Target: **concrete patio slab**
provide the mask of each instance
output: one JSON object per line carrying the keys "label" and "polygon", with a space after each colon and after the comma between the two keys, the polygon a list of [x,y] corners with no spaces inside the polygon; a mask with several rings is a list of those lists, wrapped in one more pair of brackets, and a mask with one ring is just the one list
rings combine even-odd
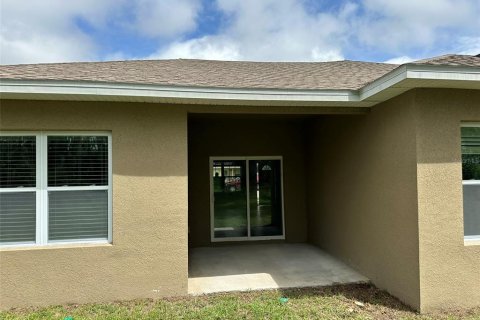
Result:
{"label": "concrete patio slab", "polygon": [[366,282],[368,279],[340,261],[334,258],[318,248],[308,244],[256,244],[252,245],[240,245],[194,248],[190,250],[189,259],[189,269],[188,292],[194,295],[208,293],[232,291],[241,291],[310,286],[323,286],[341,283]]}

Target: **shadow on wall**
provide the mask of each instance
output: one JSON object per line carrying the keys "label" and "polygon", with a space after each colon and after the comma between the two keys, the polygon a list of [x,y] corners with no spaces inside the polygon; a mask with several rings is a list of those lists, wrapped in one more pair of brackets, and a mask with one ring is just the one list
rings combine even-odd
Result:
{"label": "shadow on wall", "polygon": [[112,131],[113,175],[143,177],[185,177],[187,173],[187,114],[186,107],[177,105],[173,106],[144,103],[94,102],[51,101],[28,101],[2,100],[0,111],[0,130],[65,131]]}

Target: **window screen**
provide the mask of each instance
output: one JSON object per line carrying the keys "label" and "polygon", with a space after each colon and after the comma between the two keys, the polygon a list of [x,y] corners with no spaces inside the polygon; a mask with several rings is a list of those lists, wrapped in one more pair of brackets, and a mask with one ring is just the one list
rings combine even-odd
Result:
{"label": "window screen", "polygon": [[36,192],[9,192],[7,193],[0,193],[0,243],[13,243],[34,242],[36,239]]}
{"label": "window screen", "polygon": [[48,136],[48,186],[87,186],[92,185],[103,186],[108,185],[108,137],[104,136]]}
{"label": "window screen", "polygon": [[[49,209],[48,213],[49,241],[88,239],[107,239],[108,233],[108,136],[48,136],[48,189]],[[84,187],[80,191],[78,187]]]}
{"label": "window screen", "polygon": [[34,187],[36,186],[36,136],[0,136],[0,188]]}
{"label": "window screen", "polygon": [[462,127],[462,165],[463,187],[464,215],[464,233],[466,237],[480,236],[480,126],[475,127]]}
{"label": "window screen", "polygon": [[35,242],[36,236],[36,136],[0,136],[0,244],[12,243]]}
{"label": "window screen", "polygon": [[107,190],[87,190],[83,191],[49,191],[49,240],[88,239],[106,239],[108,236],[108,195]]}

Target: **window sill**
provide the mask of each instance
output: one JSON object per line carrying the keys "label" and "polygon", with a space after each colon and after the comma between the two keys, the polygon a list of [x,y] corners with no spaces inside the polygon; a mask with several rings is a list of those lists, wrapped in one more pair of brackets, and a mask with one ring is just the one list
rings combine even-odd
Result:
{"label": "window sill", "polygon": [[43,245],[26,244],[20,245],[7,245],[0,248],[0,252],[15,251],[31,250],[60,249],[79,248],[100,247],[109,247],[114,246],[107,241],[96,241],[94,242],[67,242],[51,243]]}
{"label": "window sill", "polygon": [[472,237],[466,238],[465,236],[464,241],[464,245],[467,246],[480,246],[480,237]]}

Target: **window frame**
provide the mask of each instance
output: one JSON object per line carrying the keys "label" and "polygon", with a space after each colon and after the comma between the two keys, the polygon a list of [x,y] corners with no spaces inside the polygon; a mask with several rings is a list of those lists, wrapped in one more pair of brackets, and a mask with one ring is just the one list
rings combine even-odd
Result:
{"label": "window frame", "polygon": [[[464,242],[467,244],[471,242],[471,243],[480,244],[480,234],[478,235],[465,235],[465,230],[464,232]],[[468,185],[476,185],[480,186],[480,180],[463,180],[463,173],[462,174],[462,209],[463,207],[463,186]],[[476,128],[480,127],[480,123],[476,122],[463,122],[465,123],[461,123],[460,128],[467,128],[472,127]],[[462,158],[463,156],[462,147],[460,147],[460,154]],[[462,144],[462,135],[460,131],[460,144]],[[463,209],[462,214],[463,215],[463,219],[465,219],[464,212],[465,209]],[[463,161],[462,162],[462,166],[461,167],[463,172]]]}
{"label": "window frame", "polygon": [[[74,245],[85,244],[108,244],[112,243],[112,210],[112,184],[113,180],[112,167],[112,137],[111,132],[105,131],[1,131],[0,136],[35,136],[36,140],[36,180],[35,187],[21,188],[0,188],[0,193],[17,192],[36,192],[36,233],[35,242],[12,242],[0,244],[0,248],[43,247],[74,244]],[[48,187],[48,136],[106,136],[108,143],[108,184],[105,186],[83,186],[61,187]],[[49,217],[48,196],[48,191],[79,191],[82,190],[107,190],[108,212],[107,211],[108,223],[108,235],[107,239],[80,239],[58,240],[48,240],[48,221]]]}

